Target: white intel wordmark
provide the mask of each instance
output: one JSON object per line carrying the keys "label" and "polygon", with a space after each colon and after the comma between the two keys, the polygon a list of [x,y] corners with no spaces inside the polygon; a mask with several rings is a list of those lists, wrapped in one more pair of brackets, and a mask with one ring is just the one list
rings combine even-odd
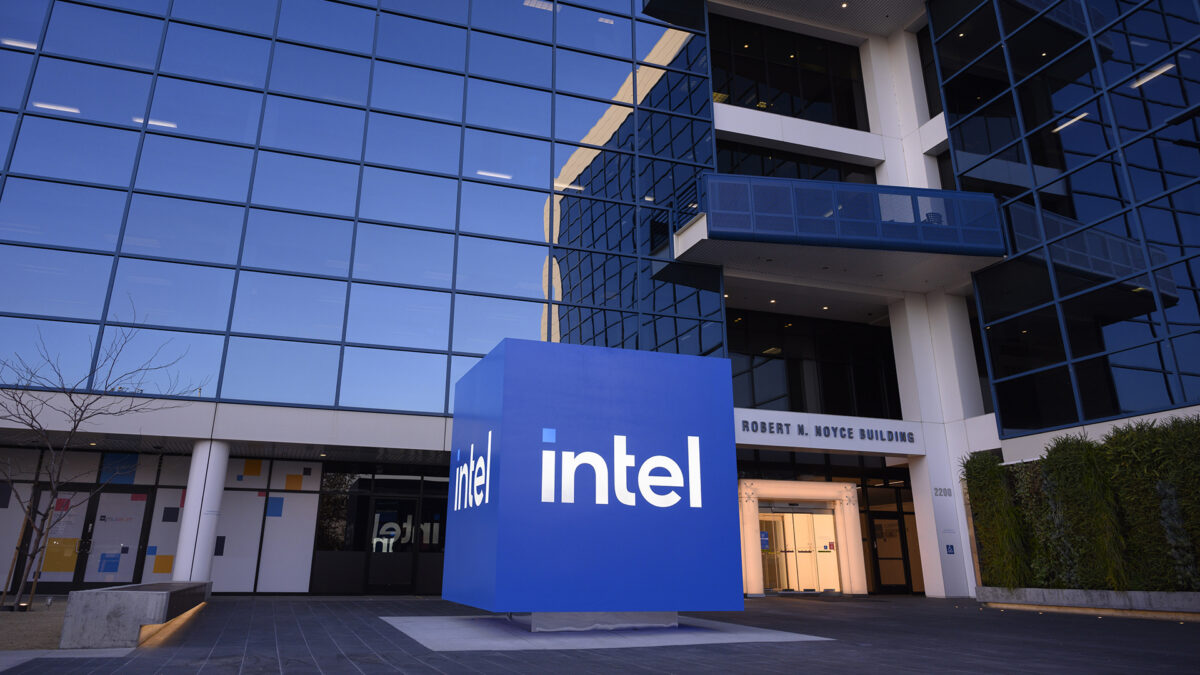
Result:
{"label": "white intel wordmark", "polygon": [[487,447],[486,454],[476,458],[474,454],[474,444],[469,444],[470,453],[468,462],[460,465],[455,471],[454,482],[454,502],[453,509],[469,508],[489,503],[490,493],[490,480],[492,433],[489,429],[487,436]]}
{"label": "white intel wordmark", "polygon": [[[555,503],[557,465],[561,466],[561,503],[574,503],[576,473],[581,465],[588,465],[595,475],[595,505],[609,504],[609,468],[605,458],[594,452],[581,452],[542,450],[541,501],[545,503]],[[683,471],[675,461],[665,455],[655,455],[646,459],[637,470],[637,488],[643,499],[653,506],[663,508],[675,505],[681,498],[676,488],[682,488],[685,484]],[[635,456],[626,452],[626,436],[613,435],[613,488],[617,501],[630,507],[636,505],[636,495],[629,489],[627,470],[636,464]],[[699,436],[687,436],[687,481],[689,508],[702,508]],[[669,488],[660,493],[655,488]],[[556,461],[556,456],[561,456],[561,462]],[[664,473],[653,474],[657,470]]]}

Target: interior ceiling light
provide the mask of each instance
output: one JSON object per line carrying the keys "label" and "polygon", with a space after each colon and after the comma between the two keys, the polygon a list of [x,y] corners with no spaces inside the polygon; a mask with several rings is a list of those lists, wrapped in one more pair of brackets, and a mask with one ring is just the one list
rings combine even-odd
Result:
{"label": "interior ceiling light", "polygon": [[848,6],[848,2],[842,2],[840,6],[842,7],[840,8],[847,8]]}
{"label": "interior ceiling light", "polygon": [[1087,116],[1088,116],[1089,112],[1083,112],[1066,122],[1053,129],[1052,128],[1052,133],[1057,133],[1069,126],[1082,119]]}
{"label": "interior ceiling light", "polygon": [[959,32],[958,37],[961,38],[965,37],[965,33],[960,33]]}
{"label": "interior ceiling light", "polygon": [[769,302],[771,304],[775,304],[776,302],[776,300],[774,299],[770,299]]}
{"label": "interior ceiling light", "polygon": [[824,311],[825,311],[829,310],[829,306],[827,305],[825,305],[820,308]]}
{"label": "interior ceiling light", "polygon": [[1168,63],[1163,65],[1131,83],[1130,87],[1136,89],[1153,79],[1167,72],[1176,66],[1172,63]]}

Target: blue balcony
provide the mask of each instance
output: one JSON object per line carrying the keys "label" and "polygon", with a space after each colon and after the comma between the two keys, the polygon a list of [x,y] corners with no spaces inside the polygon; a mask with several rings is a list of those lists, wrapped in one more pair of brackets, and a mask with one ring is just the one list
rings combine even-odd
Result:
{"label": "blue balcony", "polygon": [[707,232],[710,239],[751,242],[778,243],[983,256],[1003,256],[1006,251],[1001,215],[995,198],[987,194],[876,185],[719,174],[704,175],[700,185],[700,210],[707,213]]}

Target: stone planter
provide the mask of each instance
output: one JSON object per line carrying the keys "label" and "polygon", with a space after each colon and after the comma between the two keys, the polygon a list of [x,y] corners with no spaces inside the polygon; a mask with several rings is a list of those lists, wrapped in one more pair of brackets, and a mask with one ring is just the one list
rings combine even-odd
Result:
{"label": "stone planter", "polygon": [[1200,614],[1200,593],[1185,592],[1122,591],[1100,590],[1021,588],[1011,589],[1000,587],[979,586],[976,590],[976,599],[980,602],[1059,607],[1069,607],[1136,611],[1143,612],[1191,613]]}

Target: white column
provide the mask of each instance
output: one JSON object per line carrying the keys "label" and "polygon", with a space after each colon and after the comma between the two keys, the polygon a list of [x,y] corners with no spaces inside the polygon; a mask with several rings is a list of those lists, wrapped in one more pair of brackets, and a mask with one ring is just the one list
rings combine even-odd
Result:
{"label": "white column", "polygon": [[739,509],[741,520],[741,536],[743,568],[744,595],[758,597],[764,595],[759,516],[759,503],[757,491],[745,481],[739,481]]}
{"label": "white column", "polygon": [[977,377],[965,298],[940,292],[925,294],[910,293],[889,307],[903,419],[922,422],[926,444],[924,457],[914,457],[909,463],[926,595],[933,597],[974,596],[973,563],[968,543],[966,513],[958,478],[960,461],[968,452],[965,418],[982,414],[982,398]]}
{"label": "white column", "polygon": [[194,446],[181,519],[179,536],[172,577],[174,581],[210,581],[211,569],[229,452],[229,444],[219,441],[200,440]]}

